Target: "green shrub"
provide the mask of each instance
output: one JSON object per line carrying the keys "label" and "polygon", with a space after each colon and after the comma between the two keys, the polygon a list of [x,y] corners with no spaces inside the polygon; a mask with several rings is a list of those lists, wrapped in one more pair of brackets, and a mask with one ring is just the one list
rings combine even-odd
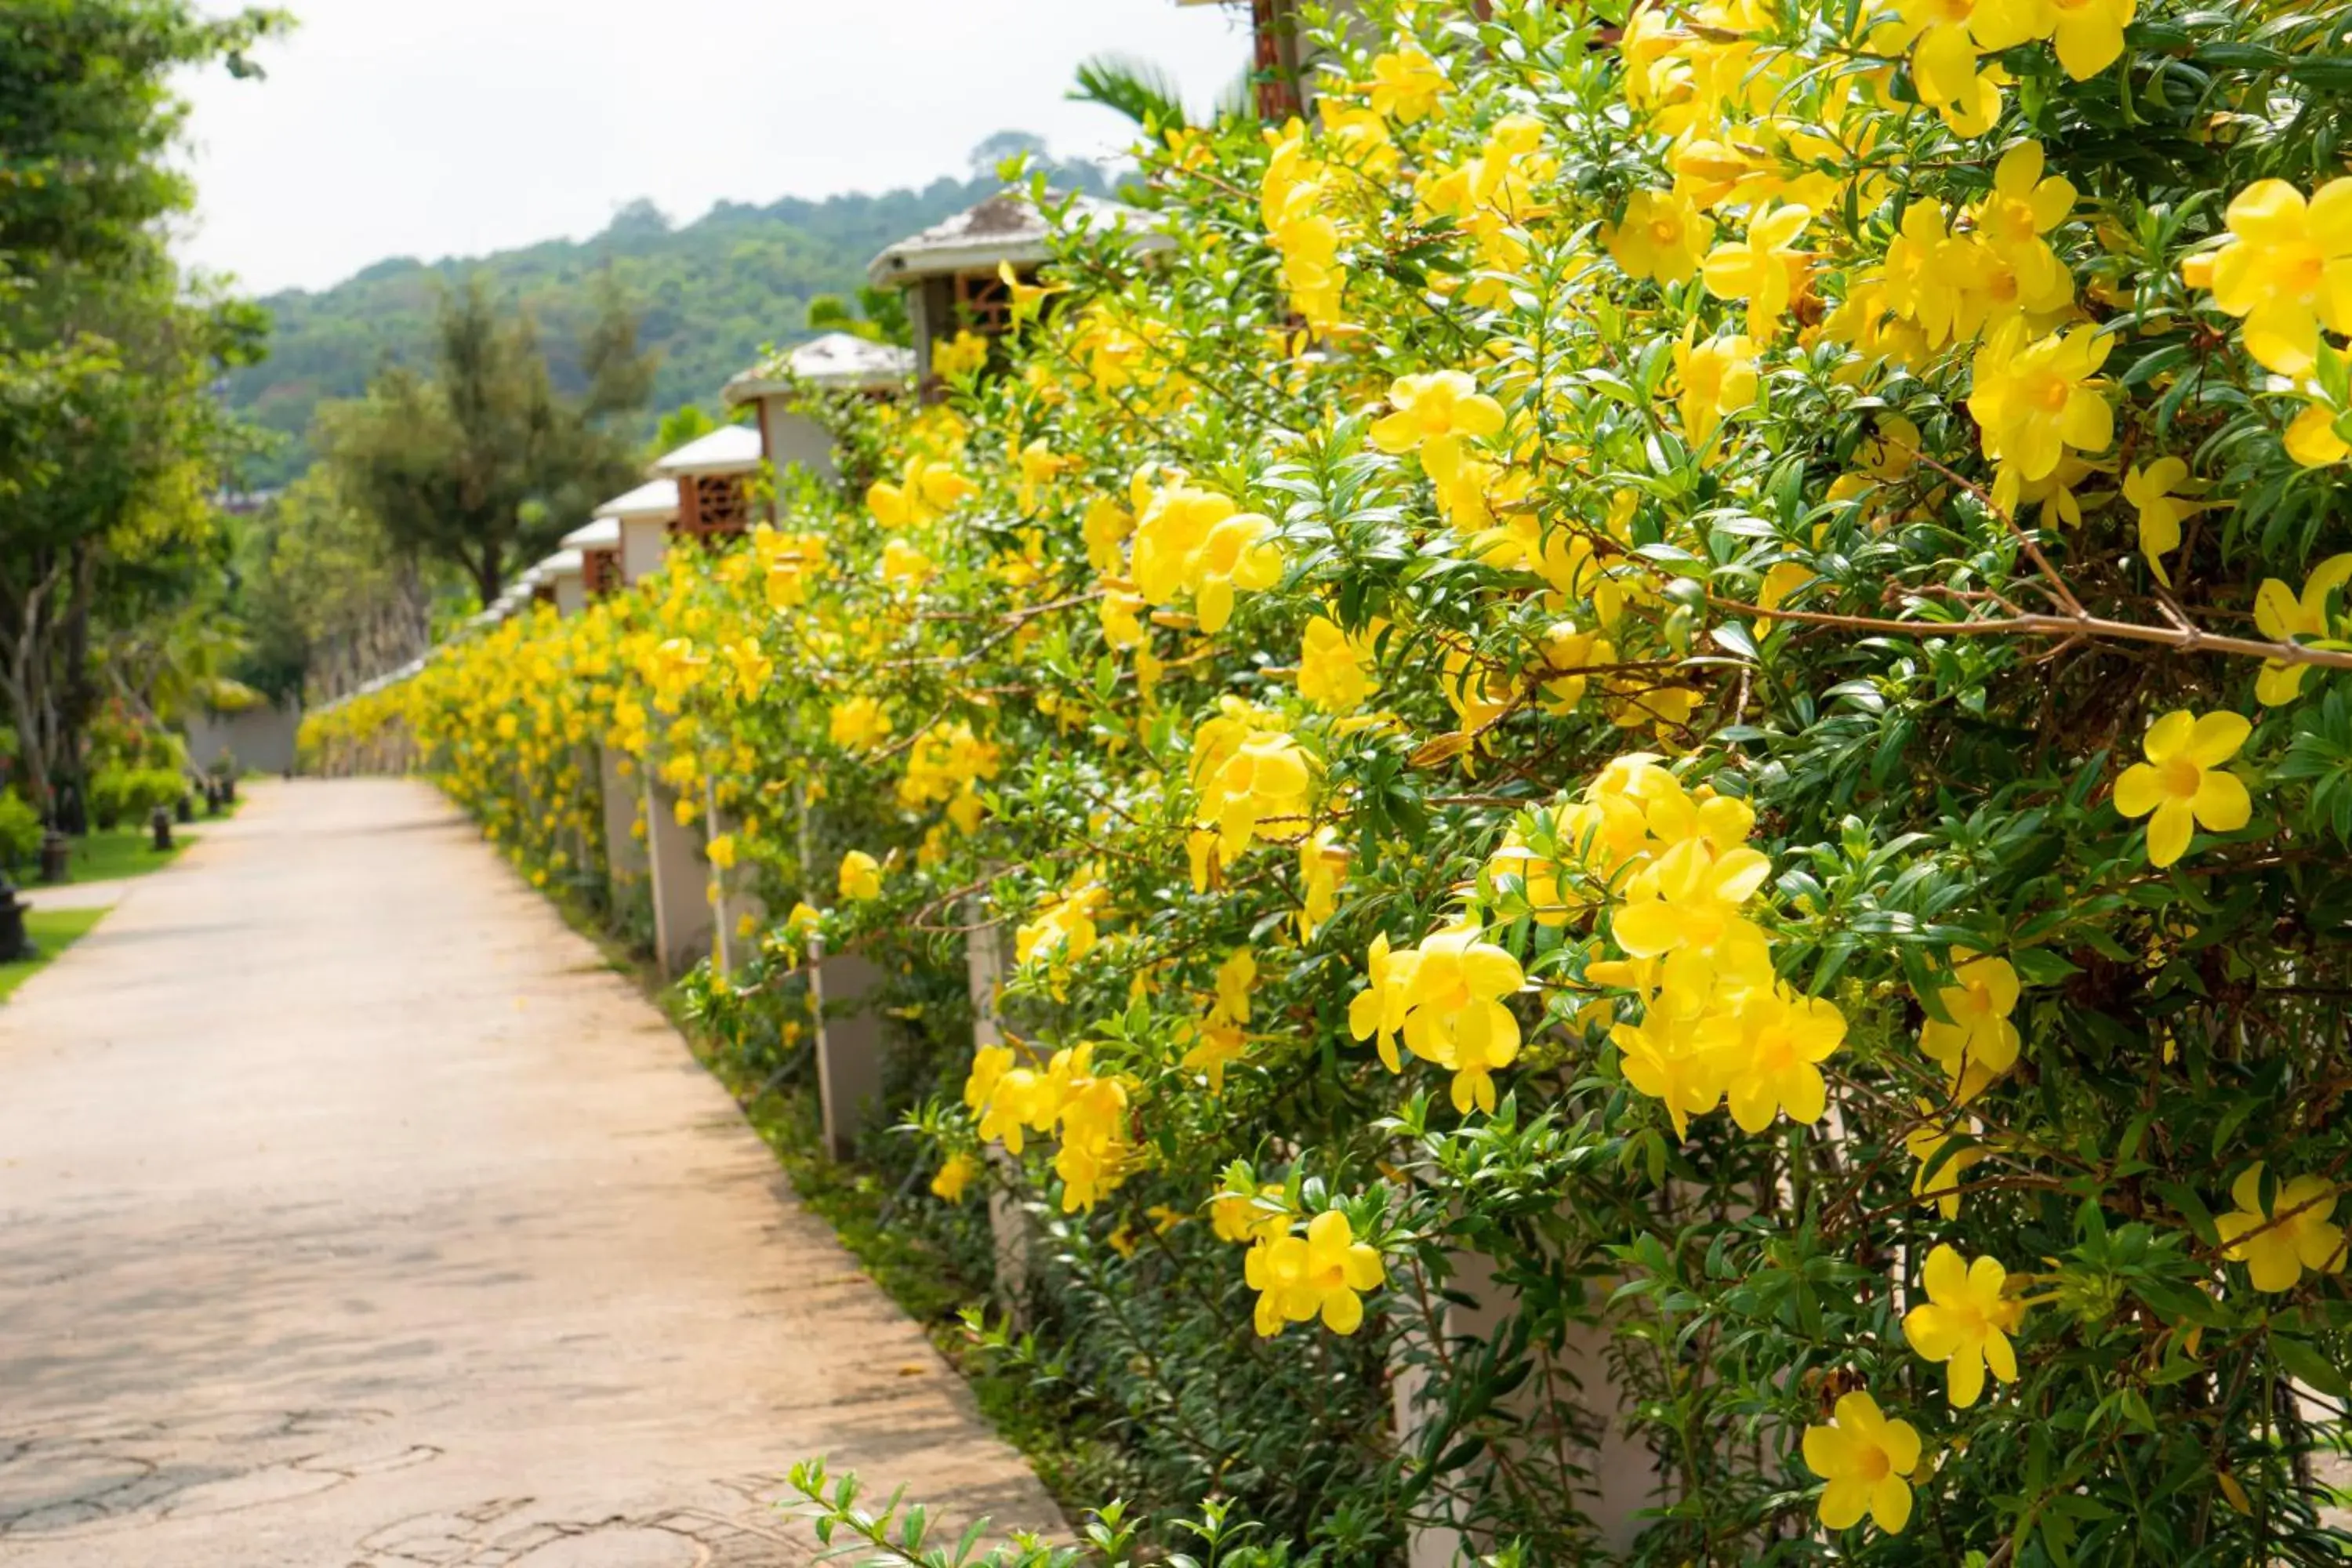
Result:
{"label": "green shrub", "polygon": [[90,793],[91,815],[98,827],[110,830],[127,822],[136,826],[158,806],[169,806],[180,799],[188,787],[184,774],[173,768],[104,769],[93,777]]}
{"label": "green shrub", "polygon": [[0,867],[11,869],[27,863],[37,854],[43,837],[43,826],[32,806],[13,792],[0,792]]}

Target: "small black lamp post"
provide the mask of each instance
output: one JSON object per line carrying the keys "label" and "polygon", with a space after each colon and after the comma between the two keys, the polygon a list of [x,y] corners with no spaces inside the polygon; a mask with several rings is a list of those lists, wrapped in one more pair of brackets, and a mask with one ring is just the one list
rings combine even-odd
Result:
{"label": "small black lamp post", "polygon": [[173,847],[173,815],[169,806],[156,805],[151,813],[150,825],[152,839],[152,847],[158,852],[169,851]]}
{"label": "small black lamp post", "polygon": [[50,885],[60,884],[68,879],[69,872],[70,840],[62,834],[53,829],[45,835],[41,847],[39,878],[42,883]]}
{"label": "small black lamp post", "polygon": [[174,804],[174,814],[176,822],[183,825],[193,823],[194,819],[193,794],[184,790]]}
{"label": "small black lamp post", "polygon": [[0,868],[0,963],[28,961],[38,956],[38,950],[27,933],[25,919],[28,908],[18,900],[16,889],[4,868]]}

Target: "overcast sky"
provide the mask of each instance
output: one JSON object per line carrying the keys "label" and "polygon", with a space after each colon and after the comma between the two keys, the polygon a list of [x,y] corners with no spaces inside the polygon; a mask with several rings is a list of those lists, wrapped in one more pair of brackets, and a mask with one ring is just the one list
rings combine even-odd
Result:
{"label": "overcast sky", "polygon": [[624,203],[646,195],[682,223],[723,199],[755,203],[922,184],[942,174],[964,174],[969,149],[999,129],[1034,131],[1061,156],[1108,155],[1132,140],[1132,126],[1110,111],[1063,100],[1077,63],[1100,52],[1131,53],[1172,73],[1195,108],[1204,106],[1246,68],[1246,10],[1160,0],[275,0],[300,18],[293,37],[261,52],[267,80],[236,82],[218,71],[188,83],[201,215],[183,250],[196,264],[235,274],[248,291],[325,287],[388,255],[436,259],[599,231]]}

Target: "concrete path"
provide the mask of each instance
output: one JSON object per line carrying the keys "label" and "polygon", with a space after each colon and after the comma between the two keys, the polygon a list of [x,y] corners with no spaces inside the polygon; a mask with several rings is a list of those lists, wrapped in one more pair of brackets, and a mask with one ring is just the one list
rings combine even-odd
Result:
{"label": "concrete path", "polygon": [[795,1568],[814,1559],[805,1528],[766,1506],[790,1462],[817,1452],[963,1517],[1037,1527],[1058,1524],[1034,1478],[978,1417],[960,1380],[786,1189],[768,1153],[657,1014],[422,784],[356,781],[270,784],[0,1008],[0,1563],[35,1568]]}
{"label": "concrete path", "polygon": [[114,907],[140,885],[143,879],[124,879],[48,886],[37,884],[17,886],[18,900],[34,909],[47,911]]}

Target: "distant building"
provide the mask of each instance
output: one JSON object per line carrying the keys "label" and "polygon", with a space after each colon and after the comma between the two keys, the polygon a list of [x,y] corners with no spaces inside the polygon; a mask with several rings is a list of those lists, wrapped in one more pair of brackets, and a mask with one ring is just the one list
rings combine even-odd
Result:
{"label": "distant building", "polygon": [[796,463],[824,480],[838,478],[831,431],[794,403],[796,395],[807,390],[874,398],[902,396],[911,384],[917,358],[909,350],[835,331],[795,347],[729,380],[722,395],[730,408],[755,404],[763,458],[778,473]]}

